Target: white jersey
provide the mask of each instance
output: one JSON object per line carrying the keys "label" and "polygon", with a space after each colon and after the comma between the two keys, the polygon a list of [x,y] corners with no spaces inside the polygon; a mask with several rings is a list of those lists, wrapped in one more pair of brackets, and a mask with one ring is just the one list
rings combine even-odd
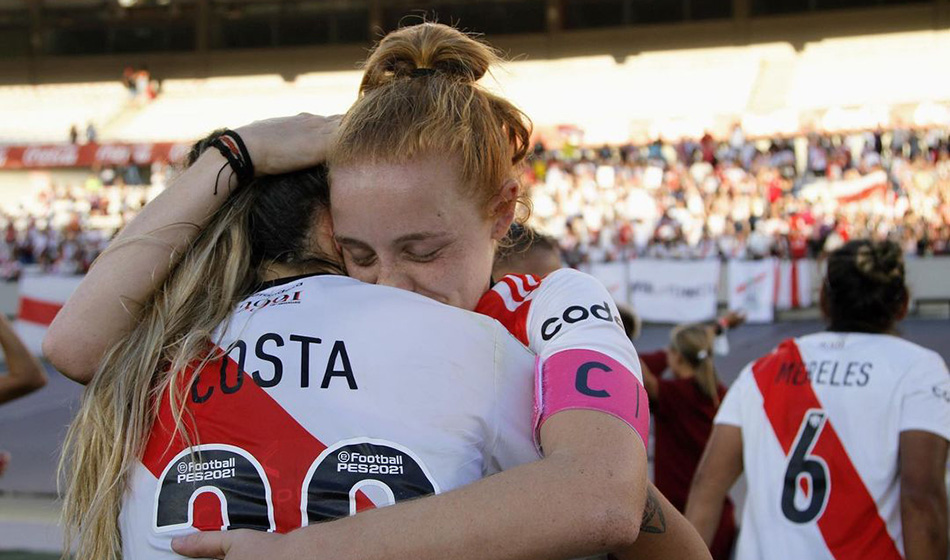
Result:
{"label": "white jersey", "polygon": [[638,355],[625,331],[615,302],[601,282],[588,274],[565,268],[553,272],[542,279],[532,275],[507,275],[498,282],[481,299],[475,311],[495,318],[543,361],[555,354],[567,350],[587,349],[602,353],[619,362],[642,383],[642,375]]}
{"label": "white jersey", "polygon": [[[141,463],[134,468],[120,517],[124,559],[178,558],[170,549],[171,538],[199,530],[246,528],[279,532],[424,495],[453,489],[507,468],[539,459],[531,438],[531,402],[534,386],[534,356],[495,321],[406,291],[369,285],[341,276],[309,276],[270,287],[243,301],[215,338],[228,355],[204,366],[185,396],[188,411],[195,419],[190,442],[174,430],[168,398],[164,397]],[[193,456],[188,445],[195,445],[201,454]]]}
{"label": "white jersey", "polygon": [[744,469],[749,484],[737,551],[737,560],[768,559],[903,559],[899,477],[899,436],[902,431],[922,430],[950,440],[950,374],[939,354],[890,335],[825,332],[783,342],[770,354],[747,366],[725,397],[714,423],[741,427]]}

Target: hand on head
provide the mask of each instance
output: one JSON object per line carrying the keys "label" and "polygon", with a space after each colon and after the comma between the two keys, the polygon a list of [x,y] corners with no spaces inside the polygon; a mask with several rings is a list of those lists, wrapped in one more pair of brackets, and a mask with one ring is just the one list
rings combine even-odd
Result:
{"label": "hand on head", "polygon": [[247,147],[257,175],[274,175],[299,170],[325,162],[343,115],[322,116],[302,113],[294,116],[266,119],[235,129]]}

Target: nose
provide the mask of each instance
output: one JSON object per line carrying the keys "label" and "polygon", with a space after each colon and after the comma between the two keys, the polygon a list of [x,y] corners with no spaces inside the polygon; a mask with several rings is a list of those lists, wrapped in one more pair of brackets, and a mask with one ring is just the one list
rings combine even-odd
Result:
{"label": "nose", "polygon": [[414,286],[409,275],[398,265],[386,263],[381,263],[378,270],[376,284],[386,286],[412,291]]}

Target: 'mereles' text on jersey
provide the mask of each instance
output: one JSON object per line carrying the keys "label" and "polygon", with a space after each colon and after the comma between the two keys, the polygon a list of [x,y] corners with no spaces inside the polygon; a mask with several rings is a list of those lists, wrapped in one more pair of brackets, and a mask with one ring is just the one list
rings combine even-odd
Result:
{"label": "'mereles' text on jersey", "polygon": [[738,560],[765,558],[781,560],[866,558],[900,560],[904,552],[900,509],[899,438],[902,431],[922,430],[950,440],[950,373],[938,354],[891,335],[827,332],[782,342],[776,350],[747,367],[729,390],[714,422],[742,429],[743,459],[748,489],[737,553]]}
{"label": "'mereles' text on jersey", "polygon": [[205,365],[185,396],[190,440],[177,433],[166,395],[141,462],[133,471],[120,517],[125,559],[178,558],[169,550],[172,537],[196,531],[240,528],[284,532],[309,524],[352,514],[361,510],[455,488],[496,472],[539,458],[531,438],[534,356],[496,321],[401,290],[364,284],[345,276],[313,276],[294,279],[268,288],[243,301],[214,339],[228,355]]}

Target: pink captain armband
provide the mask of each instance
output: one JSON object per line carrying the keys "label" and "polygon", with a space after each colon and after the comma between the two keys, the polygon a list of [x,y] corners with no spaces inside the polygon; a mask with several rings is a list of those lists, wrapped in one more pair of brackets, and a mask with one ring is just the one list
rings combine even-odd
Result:
{"label": "pink captain armband", "polygon": [[645,447],[648,443],[650,419],[648,397],[644,387],[633,372],[616,360],[600,352],[587,349],[572,349],[559,352],[544,360],[537,359],[534,416],[534,443],[540,451],[540,430],[545,421],[551,416],[563,410],[577,409],[601,411],[614,416],[628,424],[640,437]]}

